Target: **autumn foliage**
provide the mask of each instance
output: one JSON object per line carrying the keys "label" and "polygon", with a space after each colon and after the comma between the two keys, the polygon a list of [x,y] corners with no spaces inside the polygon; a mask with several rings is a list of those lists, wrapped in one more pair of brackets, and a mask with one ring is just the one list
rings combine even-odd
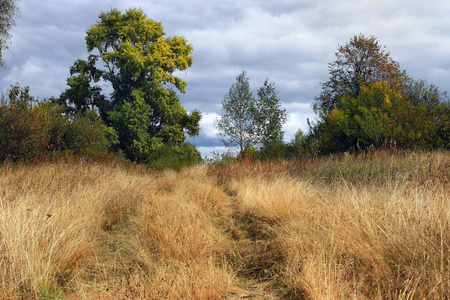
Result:
{"label": "autumn foliage", "polygon": [[315,110],[319,117],[317,122],[311,126],[310,141],[307,147],[314,143],[318,144],[318,152],[322,154],[337,153],[349,151],[371,151],[382,148],[396,148],[418,150],[427,150],[450,147],[450,125],[448,116],[450,111],[450,104],[448,96],[445,92],[440,92],[438,88],[423,81],[416,81],[408,77],[405,71],[401,70],[399,65],[379,44],[375,37],[367,37],[360,35],[352,38],[349,43],[338,48],[335,62],[329,64],[330,79],[322,85],[322,93],[316,99]]}
{"label": "autumn foliage", "polygon": [[[417,103],[391,88],[388,82],[380,81],[360,87],[361,91],[358,96],[350,95],[342,98],[339,108],[335,107],[330,113],[324,116],[318,125],[323,151],[328,152],[338,151],[343,152],[351,149],[355,151],[372,148],[377,149],[384,147],[396,147],[404,149],[421,149],[428,150],[444,146],[446,137],[440,136],[439,131],[445,121],[439,118],[442,113],[436,110],[430,112],[423,103]],[[448,103],[438,103],[438,108],[448,110]]]}

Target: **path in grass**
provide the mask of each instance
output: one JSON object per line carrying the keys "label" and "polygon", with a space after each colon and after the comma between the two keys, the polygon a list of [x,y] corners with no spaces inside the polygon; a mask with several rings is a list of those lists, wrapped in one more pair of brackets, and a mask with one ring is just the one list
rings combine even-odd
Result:
{"label": "path in grass", "polygon": [[230,197],[232,211],[227,217],[224,227],[227,233],[233,241],[234,250],[232,255],[227,258],[229,263],[236,274],[236,287],[229,293],[229,297],[240,299],[246,298],[251,299],[289,299],[289,293],[283,285],[280,279],[280,271],[282,270],[283,254],[275,250],[274,244],[276,240],[275,232],[272,227],[274,224],[274,220],[259,216],[257,212],[244,208],[240,200],[234,191],[224,188],[225,193]]}

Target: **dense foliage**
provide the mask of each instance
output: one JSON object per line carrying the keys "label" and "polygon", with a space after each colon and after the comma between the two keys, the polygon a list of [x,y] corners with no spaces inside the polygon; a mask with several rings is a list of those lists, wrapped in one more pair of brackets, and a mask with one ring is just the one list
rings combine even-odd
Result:
{"label": "dense foliage", "polygon": [[45,102],[39,104],[39,109],[47,126],[47,132],[49,139],[49,151],[52,153],[59,153],[68,151],[78,155],[83,155],[94,156],[100,153],[105,153],[110,149],[113,144],[117,143],[117,136],[112,128],[105,125],[98,114],[93,110],[89,110],[82,114],[72,115],[64,113],[64,108],[54,102]]}
{"label": "dense foliage", "polygon": [[440,92],[438,88],[423,81],[415,81],[409,78],[404,71],[400,70],[399,65],[383,50],[374,37],[366,38],[361,34],[352,38],[347,45],[338,48],[337,59],[334,63],[330,64],[330,80],[323,84],[323,90],[320,96],[316,98],[315,110],[319,117],[319,121],[311,126],[310,136],[308,147],[313,144],[318,145],[318,152],[323,154],[350,151],[363,151],[385,147],[394,148],[429,150],[433,149],[450,147],[450,123],[449,118],[450,106],[449,99],[446,93]]}
{"label": "dense foliage", "polygon": [[12,86],[7,95],[3,95],[0,107],[0,162],[6,160],[24,162],[46,160],[51,157],[68,153],[72,155],[95,156],[106,154],[111,145],[111,141],[117,140],[112,129],[105,125],[96,112],[91,110],[82,115],[80,114],[74,116],[64,113],[64,108],[54,102],[48,101],[37,103],[29,93],[29,89],[18,86]]}
{"label": "dense foliage", "polygon": [[[423,149],[427,150],[443,146],[445,141],[438,136],[442,123],[435,110],[429,111],[423,103],[415,103],[389,87],[388,82],[380,81],[362,87],[361,92],[357,97],[351,95],[344,97],[341,101],[340,109],[336,108],[330,113],[324,116],[317,126],[320,133],[323,150],[327,152],[365,149],[370,146],[377,148],[384,146],[395,146],[400,148]],[[448,109],[448,104],[443,103],[439,108]]]}
{"label": "dense foliage", "polygon": [[33,106],[34,99],[30,96],[28,88],[22,88],[15,86],[10,89],[7,95],[3,95],[0,104],[0,162],[7,159],[11,161],[28,161],[45,158],[46,151],[49,144],[49,140],[46,134],[46,125],[42,116]]}
{"label": "dense foliage", "polygon": [[188,143],[185,143],[180,145],[164,145],[156,150],[149,156],[148,160],[148,164],[153,168],[159,170],[170,169],[178,171],[185,167],[190,167],[199,163],[203,161],[199,152],[194,146]]}

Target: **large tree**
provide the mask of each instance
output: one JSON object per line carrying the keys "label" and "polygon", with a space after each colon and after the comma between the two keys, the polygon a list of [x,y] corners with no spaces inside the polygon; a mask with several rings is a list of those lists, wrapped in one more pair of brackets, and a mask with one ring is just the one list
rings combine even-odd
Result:
{"label": "large tree", "polygon": [[242,71],[236,78],[236,82],[232,84],[222,103],[222,114],[220,119],[216,120],[216,126],[219,130],[222,142],[228,147],[238,146],[241,158],[245,148],[250,145],[254,140],[253,129],[254,123],[252,114],[254,106],[254,98],[250,89],[249,80],[245,71]]}
{"label": "large tree", "polygon": [[265,148],[282,143],[284,134],[282,130],[282,125],[286,122],[287,118],[286,110],[281,108],[281,104],[276,91],[274,82],[270,82],[266,79],[262,87],[259,88],[257,92],[258,97],[257,97],[253,115],[254,121],[254,128],[255,140],[260,147]]}
{"label": "large tree", "polygon": [[360,94],[362,86],[372,82],[385,81],[389,83],[393,89],[399,90],[403,84],[406,84],[408,80],[406,73],[400,69],[399,64],[384,49],[373,36],[366,37],[361,34],[352,38],[345,46],[340,46],[335,54],[337,60],[329,64],[329,68],[330,79],[322,84],[322,90],[321,95],[315,98],[316,102],[313,109],[320,115],[325,115],[331,112],[335,107],[340,108],[342,97],[352,94],[356,97]]}
{"label": "large tree", "polygon": [[177,71],[184,71],[192,65],[192,46],[181,36],[166,37],[161,24],[150,19],[140,9],[129,9],[124,14],[115,8],[108,12],[100,14],[98,22],[87,31],[86,42],[89,55],[88,60],[77,60],[71,69],[71,76],[68,80],[69,87],[61,96],[61,102],[65,102],[76,113],[85,111],[91,108],[97,109],[107,124],[113,127],[118,133],[121,150],[130,158],[136,160],[144,160],[154,151],[165,144],[180,144],[184,142],[187,135],[196,136],[199,132],[200,113],[196,110],[189,114],[180,104],[177,92],[185,93],[186,82],[173,74]]}
{"label": "large tree", "polygon": [[15,25],[15,18],[18,14],[17,5],[18,0],[0,0],[0,66],[4,66],[3,57],[3,50],[7,48],[7,43],[11,36],[9,32],[11,28]]}

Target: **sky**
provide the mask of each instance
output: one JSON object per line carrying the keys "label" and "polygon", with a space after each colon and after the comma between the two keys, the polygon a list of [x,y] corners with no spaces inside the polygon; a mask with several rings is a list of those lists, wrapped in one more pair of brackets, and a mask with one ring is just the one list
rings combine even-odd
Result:
{"label": "sky", "polygon": [[65,90],[70,67],[76,59],[87,59],[85,39],[87,29],[96,23],[100,13],[116,8],[124,12],[130,8],[140,8],[146,13],[147,17],[161,23],[167,36],[183,36],[192,44],[194,61],[191,68],[178,74],[187,84],[186,93],[178,95],[182,105],[187,111],[199,110],[202,114],[200,136],[188,140],[199,149],[203,156],[210,156],[212,151],[224,151],[213,121],[221,115],[221,102],[241,71],[246,70],[254,95],[266,78],[274,83],[282,106],[288,112],[288,121],[283,127],[286,141],[290,141],[298,130],[308,131],[307,119],[314,120],[315,116],[311,106],[321,91],[321,83],[329,79],[328,64],[334,61],[337,48],[348,43],[354,35],[375,36],[408,75],[415,79],[424,79],[438,87],[442,91],[450,91],[450,1],[436,0],[295,0],[130,0],[126,1],[110,0],[21,0],[18,5],[20,15],[16,20],[16,27],[11,30],[12,37],[3,57],[7,67],[0,71],[0,87],[5,93],[11,85],[18,83],[22,86],[29,86],[31,95],[41,100],[54,96],[58,96]]}

